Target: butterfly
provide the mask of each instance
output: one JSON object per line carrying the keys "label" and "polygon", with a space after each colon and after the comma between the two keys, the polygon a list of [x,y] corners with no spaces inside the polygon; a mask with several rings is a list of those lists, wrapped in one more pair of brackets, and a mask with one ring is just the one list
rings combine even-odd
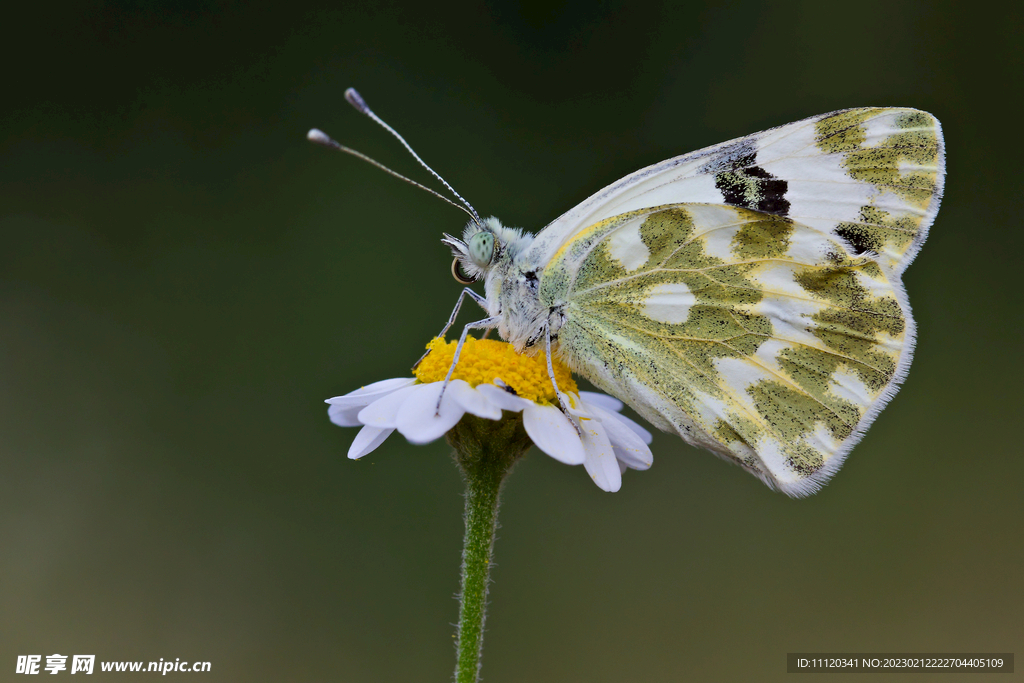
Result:
{"label": "butterfly", "polygon": [[[940,124],[932,114],[909,108],[855,108],[823,114],[662,161],[624,177],[563,214],[535,235],[502,225],[496,217],[483,219],[435,173],[472,216],[461,237],[444,236],[453,256],[452,273],[462,284],[483,283],[483,296],[466,287],[448,325],[467,296],[482,306],[488,317],[465,326],[460,343],[471,329],[494,329],[520,353],[551,352],[600,389],[621,399],[651,424],[742,467],[774,489],[798,498],[815,492],[830,479],[905,378],[913,355],[915,327],[901,275],[920,249],[939,208],[944,182],[944,148]],[[380,123],[415,153],[350,90],[347,99]]]}

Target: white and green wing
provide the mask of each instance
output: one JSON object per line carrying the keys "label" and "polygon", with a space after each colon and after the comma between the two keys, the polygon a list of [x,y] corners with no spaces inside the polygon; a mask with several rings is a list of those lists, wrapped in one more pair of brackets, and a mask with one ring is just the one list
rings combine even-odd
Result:
{"label": "white and green wing", "polygon": [[832,474],[891,395],[905,371],[912,353],[913,325],[902,291],[878,262],[867,256],[851,257],[840,242],[787,218],[720,204],[677,204],[627,213],[601,221],[580,234],[547,265],[540,282],[540,303],[563,308],[565,321],[558,333],[558,348],[570,366],[604,390],[626,401],[652,424],[739,463],[774,488],[796,497],[816,491]]}
{"label": "white and green wing", "polygon": [[550,224],[535,240],[528,260],[544,265],[582,229],[616,215],[651,207],[686,202],[721,203],[783,216],[832,236],[852,253],[875,253],[879,262],[899,274],[913,259],[938,211],[944,176],[944,150],[940,124],[930,113],[904,108],[859,108],[839,111],[807,119],[670,159],[643,169],[603,189]]}

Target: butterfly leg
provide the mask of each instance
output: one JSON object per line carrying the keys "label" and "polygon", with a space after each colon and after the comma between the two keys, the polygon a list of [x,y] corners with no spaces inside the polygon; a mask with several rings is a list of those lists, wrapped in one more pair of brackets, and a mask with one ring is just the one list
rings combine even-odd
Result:
{"label": "butterfly leg", "polygon": [[445,378],[438,400],[436,408],[436,415],[439,415],[440,407],[443,396],[459,359],[464,344],[468,334],[471,329],[489,329],[497,326],[501,320],[501,316],[494,316],[465,325],[456,348],[453,359]]}
{"label": "butterfly leg", "polygon": [[[454,323],[464,301],[465,297],[469,296],[487,312],[486,299],[467,287],[463,289],[453,310],[446,324],[440,333],[435,336],[443,338],[446,333]],[[430,354],[429,350],[421,356],[411,368],[414,372],[422,361]]]}
{"label": "butterfly leg", "polygon": [[551,341],[550,328],[545,325],[545,349],[548,373],[563,412],[572,424],[578,435],[582,438],[582,433],[581,428],[578,423],[569,417],[572,414],[563,394],[558,387],[554,372],[551,351]]}

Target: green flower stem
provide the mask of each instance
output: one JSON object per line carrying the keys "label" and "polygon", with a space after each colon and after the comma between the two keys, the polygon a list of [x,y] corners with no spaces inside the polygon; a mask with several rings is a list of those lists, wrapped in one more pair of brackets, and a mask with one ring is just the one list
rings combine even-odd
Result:
{"label": "green flower stem", "polygon": [[501,421],[486,420],[468,415],[446,435],[455,450],[455,457],[466,482],[465,507],[465,527],[457,647],[456,683],[477,683],[480,672],[487,598],[501,487],[512,466],[530,447],[531,443],[523,428],[521,415],[506,413]]}

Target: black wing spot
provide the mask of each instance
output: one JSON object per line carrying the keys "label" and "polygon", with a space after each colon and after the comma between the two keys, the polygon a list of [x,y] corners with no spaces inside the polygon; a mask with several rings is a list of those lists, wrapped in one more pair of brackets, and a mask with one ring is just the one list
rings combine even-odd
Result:
{"label": "black wing spot", "polygon": [[759,166],[753,166],[745,170],[746,176],[759,179],[760,198],[755,208],[760,211],[783,216],[787,215],[791,204],[784,198],[788,188],[788,182],[775,177]]}
{"label": "black wing spot", "polygon": [[729,204],[781,216],[789,215],[790,203],[785,197],[788,187],[788,182],[774,176],[755,163],[756,150],[748,149],[728,159],[728,166],[715,174],[716,188],[722,192],[725,202]]}
{"label": "black wing spot", "polygon": [[855,256],[860,256],[866,254],[875,254],[880,253],[883,243],[879,236],[867,227],[855,224],[842,224],[835,229],[835,233],[846,240],[856,251]]}

